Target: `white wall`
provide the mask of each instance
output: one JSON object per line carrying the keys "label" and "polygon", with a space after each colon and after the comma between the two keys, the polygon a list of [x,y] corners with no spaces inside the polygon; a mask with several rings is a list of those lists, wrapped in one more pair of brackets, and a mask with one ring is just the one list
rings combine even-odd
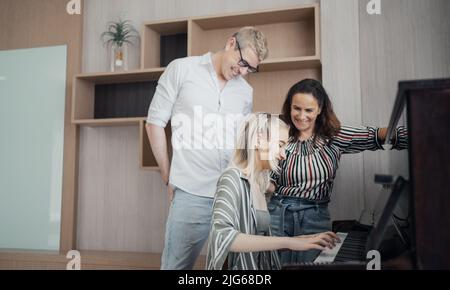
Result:
{"label": "white wall", "polygon": [[[397,91],[398,81],[414,79],[422,79],[450,77],[450,0],[383,0],[382,5],[382,14],[372,16],[367,14],[365,5],[360,5],[360,28],[361,88],[362,120],[364,124],[370,124],[378,126],[386,126],[389,119]],[[374,204],[378,196],[379,186],[374,185],[373,176],[377,173],[408,173],[407,152],[398,152],[394,150],[383,154],[364,153],[364,191],[366,198],[366,206],[368,207]],[[400,122],[405,124],[405,118]]]}
{"label": "white wall", "polygon": [[[362,125],[361,104],[360,70],[359,27],[359,0],[321,0],[322,24],[322,67],[323,83],[333,103],[335,112],[343,125]],[[364,167],[362,154],[355,154],[342,157],[334,186],[330,212],[333,219],[358,219],[364,205],[364,185],[363,175]]]}

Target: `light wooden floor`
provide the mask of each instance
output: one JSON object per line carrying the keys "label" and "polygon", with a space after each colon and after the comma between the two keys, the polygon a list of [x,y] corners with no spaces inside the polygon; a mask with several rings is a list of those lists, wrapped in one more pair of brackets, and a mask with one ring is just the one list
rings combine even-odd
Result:
{"label": "light wooden floor", "polygon": [[[94,251],[80,251],[81,257],[81,270],[94,270],[98,269],[106,270],[110,269],[119,270],[121,269],[126,270],[159,270],[161,254],[147,253],[134,253]],[[63,253],[39,251],[32,251],[0,250],[0,270],[62,270],[66,269],[67,262],[69,261]],[[199,270],[205,269],[206,256],[200,256],[195,265],[194,269]]]}

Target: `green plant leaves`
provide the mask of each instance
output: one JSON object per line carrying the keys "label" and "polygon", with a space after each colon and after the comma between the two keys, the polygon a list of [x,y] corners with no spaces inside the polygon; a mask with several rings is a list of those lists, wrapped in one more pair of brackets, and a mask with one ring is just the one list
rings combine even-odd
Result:
{"label": "green plant leaves", "polygon": [[112,44],[110,43],[116,44],[119,46],[123,46],[123,43],[128,43],[132,44],[131,39],[135,38],[139,39],[139,35],[138,31],[134,28],[129,20],[119,20],[117,21],[111,21],[107,23],[107,30],[101,34],[101,38],[105,40],[104,44]]}

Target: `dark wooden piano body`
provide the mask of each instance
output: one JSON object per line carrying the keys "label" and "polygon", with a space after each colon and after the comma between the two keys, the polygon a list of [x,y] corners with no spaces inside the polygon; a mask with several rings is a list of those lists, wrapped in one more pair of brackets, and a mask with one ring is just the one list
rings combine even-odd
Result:
{"label": "dark wooden piano body", "polygon": [[414,266],[418,269],[450,269],[450,125],[450,79],[437,80],[402,82],[399,87],[399,102],[406,103],[409,135],[409,158],[411,193],[414,207],[415,241]]}

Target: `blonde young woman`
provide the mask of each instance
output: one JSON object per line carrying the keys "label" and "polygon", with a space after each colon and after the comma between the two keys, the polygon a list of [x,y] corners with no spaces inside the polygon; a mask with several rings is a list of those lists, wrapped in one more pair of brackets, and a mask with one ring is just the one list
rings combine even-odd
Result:
{"label": "blonde young woman", "polygon": [[275,115],[262,113],[251,115],[244,123],[239,136],[237,147],[230,167],[223,173],[218,182],[214,203],[212,224],[208,247],[207,262],[207,269],[222,269],[226,258],[228,258],[228,269],[248,270],[279,269],[280,263],[276,250],[281,249],[288,249],[298,251],[314,249],[322,250],[327,247],[332,248],[338,238],[333,232],[327,232],[308,236],[286,237],[272,237],[270,230],[270,215],[267,208],[265,193],[269,185],[269,174],[271,170],[276,170],[278,162],[285,158],[284,148],[288,141],[289,127]]}

